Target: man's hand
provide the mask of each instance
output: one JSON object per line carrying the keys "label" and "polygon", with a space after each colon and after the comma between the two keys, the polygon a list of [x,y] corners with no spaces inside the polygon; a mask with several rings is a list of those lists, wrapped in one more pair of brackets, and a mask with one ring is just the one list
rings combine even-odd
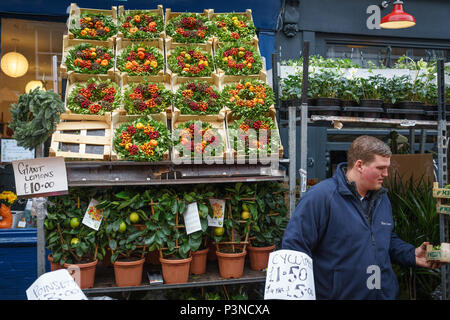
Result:
{"label": "man's hand", "polygon": [[426,247],[431,243],[427,242],[423,242],[419,247],[415,249],[415,251],[416,265],[420,267],[428,268],[432,269],[439,268],[443,265],[443,263],[435,261],[427,261],[426,256]]}

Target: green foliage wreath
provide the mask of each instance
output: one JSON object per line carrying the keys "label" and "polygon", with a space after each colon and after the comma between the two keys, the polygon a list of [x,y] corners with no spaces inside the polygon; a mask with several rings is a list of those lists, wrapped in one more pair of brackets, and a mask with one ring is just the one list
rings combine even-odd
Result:
{"label": "green foliage wreath", "polygon": [[10,128],[14,131],[13,138],[17,141],[18,145],[31,150],[46,141],[51,134],[55,131],[56,127],[60,120],[60,114],[65,111],[63,103],[58,94],[52,91],[47,91],[37,88],[27,93],[20,96],[17,103],[11,105],[12,122],[10,124]]}

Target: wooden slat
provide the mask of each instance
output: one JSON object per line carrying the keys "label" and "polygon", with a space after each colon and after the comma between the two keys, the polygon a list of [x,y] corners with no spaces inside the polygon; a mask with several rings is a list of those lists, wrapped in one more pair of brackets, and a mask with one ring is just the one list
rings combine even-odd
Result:
{"label": "wooden slat", "polygon": [[101,145],[109,144],[110,138],[109,136],[103,137],[105,136],[88,136],[84,135],[68,134],[64,134],[59,132],[55,132],[54,135],[54,141],[58,142],[69,143],[80,144]]}
{"label": "wooden slat", "polygon": [[60,151],[56,151],[55,154],[56,157],[61,156],[67,158],[90,159],[104,160],[104,154],[88,154],[76,152],[70,152]]}
{"label": "wooden slat", "polygon": [[57,125],[57,129],[55,129],[60,131],[71,130],[86,130],[105,129],[109,129],[110,127],[107,122],[93,121],[84,121],[82,122],[78,121],[75,121],[71,122],[61,122]]}

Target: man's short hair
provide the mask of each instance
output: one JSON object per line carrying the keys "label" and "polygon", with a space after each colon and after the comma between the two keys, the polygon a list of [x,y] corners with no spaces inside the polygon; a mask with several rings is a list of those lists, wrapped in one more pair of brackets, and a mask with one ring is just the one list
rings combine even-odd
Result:
{"label": "man's short hair", "polygon": [[353,141],[350,147],[347,152],[347,156],[348,168],[352,168],[357,160],[362,160],[363,163],[369,163],[373,161],[376,155],[387,157],[391,157],[392,153],[390,147],[385,143],[379,139],[371,136],[364,135],[360,136]]}

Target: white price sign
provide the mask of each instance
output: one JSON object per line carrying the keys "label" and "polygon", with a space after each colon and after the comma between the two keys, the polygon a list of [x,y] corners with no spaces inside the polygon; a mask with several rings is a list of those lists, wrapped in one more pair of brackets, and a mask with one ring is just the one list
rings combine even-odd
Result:
{"label": "white price sign", "polygon": [[40,158],[25,160],[12,161],[12,166],[13,166],[16,190],[17,195],[21,197],[40,197],[66,194],[68,190],[67,176],[65,164],[63,157],[48,157],[46,158]]}
{"label": "white price sign", "polygon": [[264,299],[293,300],[316,300],[315,291],[313,269],[313,261],[309,256],[301,252],[290,250],[280,250],[270,253],[266,277],[266,279]]}

